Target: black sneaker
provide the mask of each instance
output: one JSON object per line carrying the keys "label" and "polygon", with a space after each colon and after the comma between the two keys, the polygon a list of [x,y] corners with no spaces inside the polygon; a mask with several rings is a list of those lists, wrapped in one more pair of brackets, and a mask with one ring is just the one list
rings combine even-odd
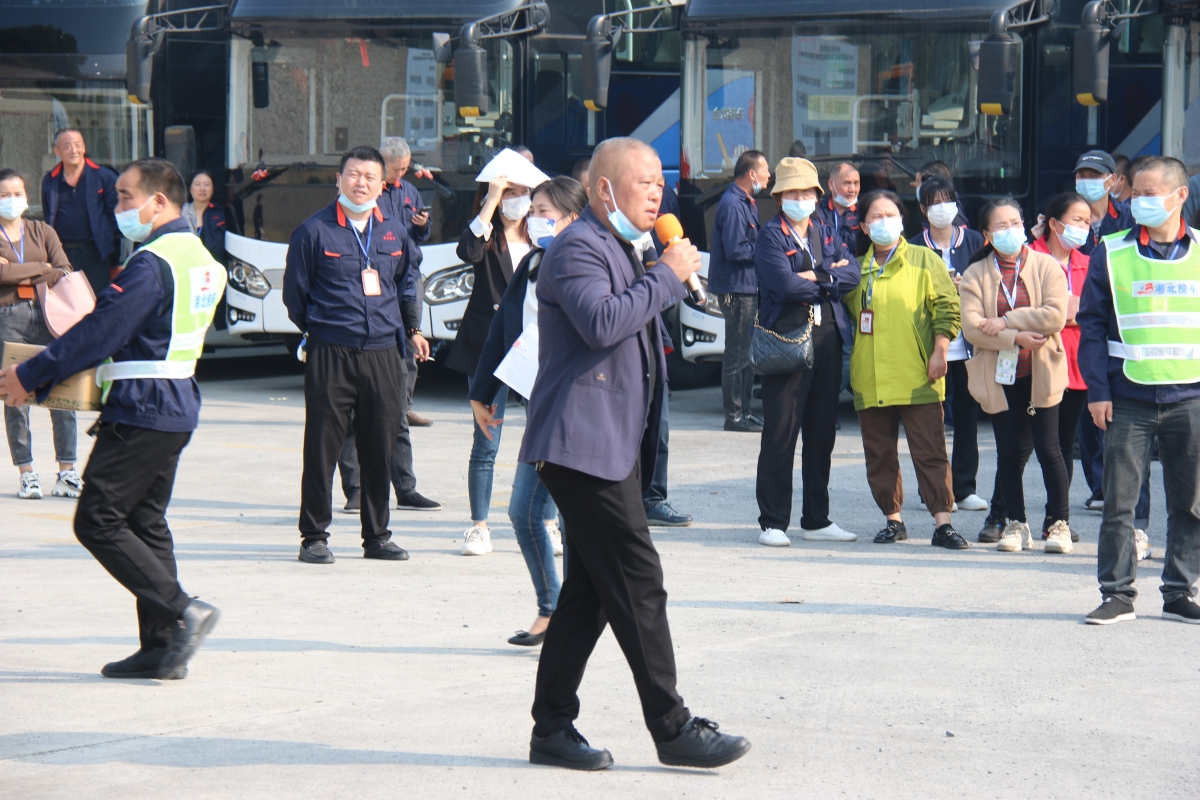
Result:
{"label": "black sneaker", "polygon": [[757,424],[748,417],[743,417],[736,420],[726,420],[723,427],[725,431],[734,432],[761,433],[763,429],[761,424]]}
{"label": "black sneaker", "polygon": [[692,525],[694,519],[689,515],[683,514],[674,509],[669,502],[665,500],[645,509],[648,522],[650,526],[678,527],[684,527]]}
{"label": "black sneaker", "polygon": [[985,524],[978,536],[978,542],[983,543],[996,543],[1000,541],[1006,524],[1006,520],[994,518],[990,516],[985,520]]}
{"label": "black sneaker", "polygon": [[1191,624],[1200,624],[1200,607],[1192,597],[1184,596],[1163,605],[1162,618]]}
{"label": "black sneaker", "polygon": [[1136,619],[1133,605],[1122,598],[1110,595],[1105,597],[1100,605],[1085,617],[1085,623],[1095,625],[1106,625],[1118,622]]}
{"label": "black sneaker", "polygon": [[531,735],[529,762],[533,764],[556,766],[571,769],[592,771],[608,768],[614,764],[610,751],[591,748],[586,739],[580,735],[573,725],[544,737],[539,736],[535,733]]}
{"label": "black sneaker", "polygon": [[194,597],[186,607],[177,622],[159,665],[156,678],[172,678],[178,671],[186,666],[220,618],[220,610]]}
{"label": "black sneaker", "polygon": [[956,531],[952,525],[948,523],[937,527],[932,537],[931,542],[931,546],[938,546],[953,550],[964,550],[970,547],[969,543]]}
{"label": "black sneaker", "polygon": [[889,521],[886,522],[886,527],[878,532],[874,539],[874,543],[892,543],[907,540],[908,537],[906,527],[902,521]]}
{"label": "black sneaker", "polygon": [[1097,489],[1085,503],[1085,507],[1087,510],[1098,511],[1103,511],[1104,505],[1104,500],[1102,490]]}
{"label": "black sneaker", "polygon": [[401,561],[410,559],[408,552],[401,548],[393,542],[389,540],[381,542],[374,542],[370,544],[364,544],[363,548],[364,552],[364,558],[371,559]]}
{"label": "black sneaker", "polygon": [[668,742],[656,743],[659,760],[665,765],[704,768],[717,768],[742,758],[751,748],[750,742],[744,737],[719,733],[717,723],[694,716],[676,738]]}
{"label": "black sneaker", "polygon": [[398,498],[398,502],[397,509],[402,510],[425,511],[435,511],[442,510],[442,504],[425,497],[414,490],[412,493],[406,496]]}
{"label": "black sneaker", "polygon": [[354,490],[348,497],[345,505],[343,509],[343,513],[350,514],[359,514],[361,511],[361,490]]}
{"label": "black sneaker", "polygon": [[335,560],[326,543],[320,540],[307,544],[302,544],[298,557],[298,560],[308,563],[317,564],[332,564]]}
{"label": "black sneaker", "polygon": [[[117,679],[151,679],[156,677],[161,663],[167,652],[165,647],[160,647],[147,650],[141,649],[125,659],[107,664],[101,669],[101,673],[104,677]],[[188,668],[184,665],[162,679],[176,680],[186,678]]]}

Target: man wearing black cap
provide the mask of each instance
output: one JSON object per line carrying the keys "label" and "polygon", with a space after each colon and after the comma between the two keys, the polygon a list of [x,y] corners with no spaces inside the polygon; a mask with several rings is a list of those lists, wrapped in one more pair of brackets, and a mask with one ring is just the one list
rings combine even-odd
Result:
{"label": "man wearing black cap", "polygon": [[1091,209],[1091,234],[1085,244],[1078,249],[1087,256],[1097,246],[1103,236],[1130,228],[1133,224],[1129,203],[1114,200],[1110,193],[1117,188],[1117,164],[1109,153],[1099,150],[1092,150],[1081,155],[1075,167],[1076,191],[1086,199]]}

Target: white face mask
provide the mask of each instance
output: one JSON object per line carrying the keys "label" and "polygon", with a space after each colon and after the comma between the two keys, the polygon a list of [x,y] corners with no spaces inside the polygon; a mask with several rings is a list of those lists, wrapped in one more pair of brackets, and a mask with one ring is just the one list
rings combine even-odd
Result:
{"label": "white face mask", "polygon": [[546,247],[556,234],[556,220],[530,216],[527,221],[529,239],[540,247]]}
{"label": "white face mask", "polygon": [[27,197],[23,196],[8,196],[10,197],[0,198],[0,217],[11,221],[21,217],[28,207]]}
{"label": "white face mask", "polygon": [[504,217],[511,221],[518,221],[525,217],[528,213],[531,206],[531,200],[529,196],[521,196],[502,200],[501,205],[501,212]]}
{"label": "white face mask", "polygon": [[943,228],[950,226],[958,214],[958,207],[956,203],[952,202],[934,204],[927,209],[928,219],[932,227]]}

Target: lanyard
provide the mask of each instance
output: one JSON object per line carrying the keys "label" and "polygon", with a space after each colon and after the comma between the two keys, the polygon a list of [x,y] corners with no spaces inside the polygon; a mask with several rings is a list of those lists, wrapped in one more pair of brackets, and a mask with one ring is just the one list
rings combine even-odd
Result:
{"label": "lanyard", "polygon": [[12,242],[7,233],[1,226],[0,228],[0,232],[3,232],[6,239],[16,255],[19,263],[23,264],[24,262],[25,239],[22,222],[20,229],[22,234],[20,241],[20,250],[18,251],[16,247]]}
{"label": "lanyard", "polygon": [[1068,260],[1064,263],[1060,264],[1065,271],[1068,285],[1068,293],[1074,295],[1073,286],[1073,271],[1071,262],[1073,257],[1068,253]]}
{"label": "lanyard", "polygon": [[879,264],[875,255],[873,253],[872,263],[878,265],[878,274],[873,267],[869,270],[868,288],[866,295],[866,307],[870,308],[872,303],[873,291],[873,281],[877,275],[881,277],[886,265],[891,259],[899,248],[899,243],[897,243],[883,264]]}
{"label": "lanyard", "polygon": [[350,228],[354,234],[360,250],[363,254],[366,265],[365,269],[371,269],[369,258],[369,250],[373,228],[373,215],[368,218],[368,222],[366,236],[366,243],[365,246],[356,228],[351,223]]}
{"label": "lanyard", "polygon": [[1003,275],[998,260],[993,254],[993,259],[1000,274],[1000,286],[1009,304],[1009,311],[1016,309],[1017,287],[1022,260],[1018,258],[1014,270],[1014,279],[1013,288],[1011,293],[1003,281]]}
{"label": "lanyard", "polygon": [[1185,236],[1184,238],[1177,241],[1168,255],[1166,260],[1170,261],[1174,261],[1180,249],[1184,243],[1187,237]]}

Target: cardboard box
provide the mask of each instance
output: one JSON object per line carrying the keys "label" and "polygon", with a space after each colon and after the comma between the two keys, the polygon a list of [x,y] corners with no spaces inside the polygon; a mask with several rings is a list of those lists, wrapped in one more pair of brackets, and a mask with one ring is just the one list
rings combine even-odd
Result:
{"label": "cardboard box", "polygon": [[[35,405],[51,409],[78,411],[101,411],[101,389],[95,383],[96,369],[90,369],[71,376],[55,386],[44,401]],[[44,346],[19,343],[3,342],[3,349],[0,355],[0,368],[7,369],[31,358],[43,350]],[[35,404],[35,394],[30,394],[25,404]]]}

